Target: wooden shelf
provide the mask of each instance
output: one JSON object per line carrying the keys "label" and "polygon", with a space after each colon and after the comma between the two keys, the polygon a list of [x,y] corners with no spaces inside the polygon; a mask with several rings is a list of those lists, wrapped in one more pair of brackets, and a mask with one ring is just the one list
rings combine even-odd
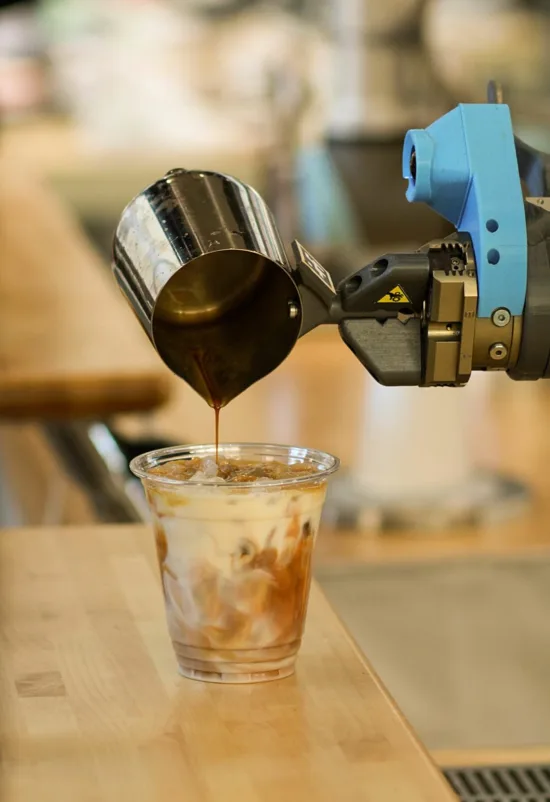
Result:
{"label": "wooden shelf", "polygon": [[152,410],[168,399],[169,376],[117,289],[114,280],[58,198],[43,185],[7,163],[2,163],[0,191],[0,245],[2,256],[0,267],[0,418],[33,419],[49,417],[102,417],[116,412]]}

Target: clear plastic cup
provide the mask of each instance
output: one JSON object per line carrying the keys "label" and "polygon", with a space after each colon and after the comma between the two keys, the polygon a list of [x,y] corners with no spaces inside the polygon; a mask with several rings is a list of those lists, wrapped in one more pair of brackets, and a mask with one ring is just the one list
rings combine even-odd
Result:
{"label": "clear plastic cup", "polygon": [[186,677],[214,682],[251,683],[291,676],[302,638],[311,580],[311,557],[330,475],[336,471],[340,462],[331,455],[305,448],[260,444],[220,444],[219,459],[265,462],[276,461],[291,465],[299,462],[312,470],[288,478],[242,483],[216,483],[178,479],[156,474],[152,469],[172,460],[215,457],[215,445],[184,446],[157,450],[133,459],[130,469],[142,480],[153,517],[158,557],[164,590],[168,626],[181,673]]}

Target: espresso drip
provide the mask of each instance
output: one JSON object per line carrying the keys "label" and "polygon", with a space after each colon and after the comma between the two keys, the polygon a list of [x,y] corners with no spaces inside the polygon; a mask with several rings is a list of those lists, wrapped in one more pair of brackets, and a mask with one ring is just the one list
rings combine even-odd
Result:
{"label": "espresso drip", "polygon": [[220,411],[223,406],[227,403],[223,398],[208,368],[208,359],[206,354],[202,351],[196,351],[194,355],[194,360],[203,383],[207,391],[207,401],[214,410],[215,418],[215,455],[216,463],[219,463],[219,433]]}
{"label": "espresso drip", "polygon": [[220,413],[221,407],[217,405],[214,406],[215,420],[215,444],[216,450],[215,455],[216,462],[219,466],[219,431]]}

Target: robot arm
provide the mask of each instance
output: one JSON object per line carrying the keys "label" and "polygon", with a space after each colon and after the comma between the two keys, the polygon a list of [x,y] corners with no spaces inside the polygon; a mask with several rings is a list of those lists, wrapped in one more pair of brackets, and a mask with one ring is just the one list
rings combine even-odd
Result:
{"label": "robot arm", "polygon": [[502,369],[515,379],[550,378],[550,221],[550,158],[515,140],[508,106],[496,103],[459,106],[426,129],[408,131],[403,147],[403,175],[408,181],[407,198],[412,202],[424,202],[455,225],[456,232],[443,240],[431,241],[413,254],[386,254],[354,273],[335,288],[329,274],[301,244],[293,242],[294,264],[289,261],[270,212],[257,192],[231,177],[209,172],[173,170],[134,199],[124,211],[115,236],[113,269],[119,284],[164,362],[213,405],[222,406],[275,367],[289,354],[297,338],[323,323],[337,323],[343,340],[377,381],[387,385],[464,385],[474,370]]}
{"label": "robot arm", "polygon": [[[347,279],[339,288],[339,327],[343,339],[377,380],[387,385],[462,385],[468,380],[472,370],[505,369],[514,379],[537,379],[550,375],[550,260],[549,256],[550,200],[546,198],[550,165],[548,158],[514,138],[508,106],[496,104],[460,106],[426,129],[408,132],[403,153],[403,173],[409,184],[406,197],[412,202],[425,202],[455,225],[458,231],[446,239],[428,243],[416,254],[384,256]],[[349,311],[369,316],[360,320],[349,319]],[[523,198],[522,183],[533,197]]]}

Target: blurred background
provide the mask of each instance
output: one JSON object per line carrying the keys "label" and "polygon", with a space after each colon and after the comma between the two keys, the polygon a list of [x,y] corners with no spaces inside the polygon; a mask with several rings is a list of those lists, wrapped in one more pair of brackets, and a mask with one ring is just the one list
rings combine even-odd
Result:
{"label": "blurred background", "polygon": [[[339,280],[384,251],[406,251],[450,232],[450,226],[425,207],[406,203],[400,153],[406,130],[426,126],[460,102],[484,102],[489,78],[502,82],[518,136],[536,147],[550,152],[550,7],[545,0],[50,0],[0,3],[0,228],[0,308],[3,290],[16,324],[0,323],[0,397],[17,399],[0,414],[0,516],[4,525],[63,525],[91,521],[140,520],[144,508],[127,469],[128,458],[150,446],[213,439],[213,412],[188,388],[165,372],[119,299],[109,269],[112,235],[123,208],[141,189],[175,166],[214,169],[236,175],[259,190],[275,213],[285,242],[297,236]],[[475,375],[465,390],[379,389],[332,330],[318,330],[304,338],[281,368],[222,411],[221,439],[302,443],[341,455],[346,468],[318,547],[318,576],[337,609],[430,749],[517,748],[550,743],[550,623],[549,485],[550,393],[543,383],[518,385],[497,374]],[[56,355],[74,350],[74,359],[61,359],[60,380],[47,385],[44,406],[36,409],[14,390],[17,370],[38,393]],[[117,405],[117,352],[135,383]],[[99,398],[101,381],[111,394],[108,407],[77,404],[78,393]],[[363,489],[359,509],[346,516],[347,481]],[[139,372],[159,387],[139,403]],[[86,352],[95,372],[83,379]],[[71,402],[57,406],[55,391]]]}

